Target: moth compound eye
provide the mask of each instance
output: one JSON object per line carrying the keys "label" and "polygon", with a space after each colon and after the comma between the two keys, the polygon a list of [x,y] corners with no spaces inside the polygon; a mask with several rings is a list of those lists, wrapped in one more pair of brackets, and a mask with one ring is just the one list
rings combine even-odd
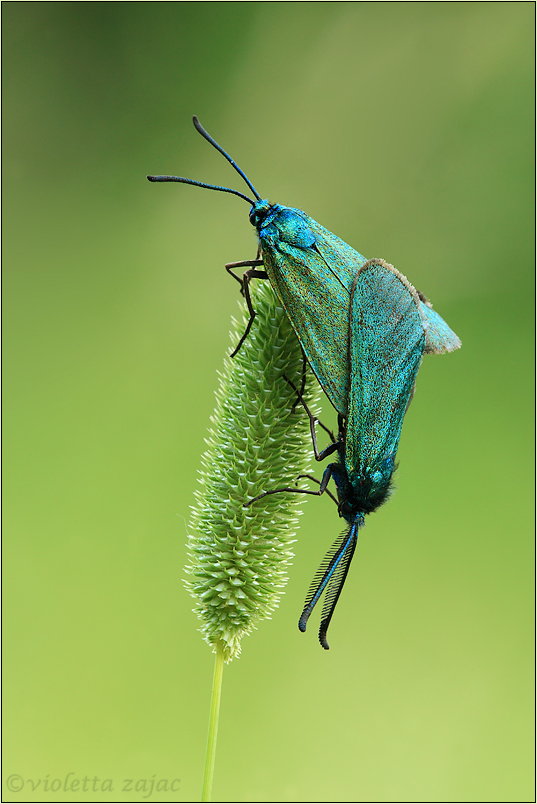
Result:
{"label": "moth compound eye", "polygon": [[374,484],[378,484],[382,482],[383,478],[383,474],[379,471],[376,471],[372,474],[371,479],[373,483]]}
{"label": "moth compound eye", "polygon": [[258,201],[251,209],[249,216],[250,221],[253,226],[259,229],[267,216],[271,208],[269,203],[267,199]]}

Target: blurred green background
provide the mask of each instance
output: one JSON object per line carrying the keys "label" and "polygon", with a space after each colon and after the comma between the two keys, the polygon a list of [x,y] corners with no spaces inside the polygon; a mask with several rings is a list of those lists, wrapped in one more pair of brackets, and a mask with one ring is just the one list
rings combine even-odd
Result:
{"label": "blurred green background", "polygon": [[[148,184],[146,173],[174,173],[243,189],[239,178],[191,127],[193,112],[235,158],[264,196],[304,210],[367,256],[387,258],[428,296],[464,342],[462,351],[443,357],[426,357],[402,435],[396,496],[368,522],[332,627],[329,653],[318,647],[315,624],[302,636],[296,623],[311,576],[341,526],[328,499],[310,499],[305,507],[290,581],[280,609],[243,644],[243,656],[225,669],[214,801],[525,801],[533,799],[533,553],[533,3],[515,3],[56,3],[3,3],[4,165],[5,801],[191,801],[199,800],[214,657],[200,636],[182,580],[188,512],[232,315],[237,311],[237,285],[224,273],[224,262],[255,257],[255,237],[242,200],[189,187]],[[87,792],[51,791],[67,774],[86,782]],[[154,792],[161,779],[180,779],[179,792]],[[326,402],[324,419],[336,422]],[[100,789],[110,777],[114,792]]]}

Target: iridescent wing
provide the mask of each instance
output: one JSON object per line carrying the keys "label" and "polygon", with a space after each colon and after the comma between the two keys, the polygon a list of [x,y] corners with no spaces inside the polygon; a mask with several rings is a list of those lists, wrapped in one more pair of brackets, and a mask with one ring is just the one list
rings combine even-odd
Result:
{"label": "iridescent wing", "polygon": [[[300,210],[276,205],[278,211],[267,228],[259,232],[266,272],[298,336],[311,367],[328,397],[338,412],[344,415],[348,414],[350,364],[349,359],[349,313],[353,288],[357,273],[366,263],[366,258]],[[459,348],[460,341],[450,328],[400,273],[392,269],[406,284],[411,291],[427,327],[426,352],[440,353]],[[387,264],[380,260],[374,260],[376,264]]]}
{"label": "iridescent wing", "polygon": [[[260,232],[265,269],[276,293],[285,310],[300,341],[310,365],[325,392],[337,411],[345,415],[347,408],[349,371],[348,362],[349,305],[352,283],[357,271],[366,261],[364,257],[299,210],[279,206],[280,212],[267,229]],[[309,233],[309,245],[304,235],[305,231]]]}
{"label": "iridescent wing", "polygon": [[380,483],[388,480],[392,474],[404,416],[413,392],[413,387],[425,348],[428,333],[427,322],[420,300],[413,286],[392,266],[382,260],[369,260],[357,273],[351,293],[349,333],[350,392],[348,406],[345,463],[350,480],[367,475]]}

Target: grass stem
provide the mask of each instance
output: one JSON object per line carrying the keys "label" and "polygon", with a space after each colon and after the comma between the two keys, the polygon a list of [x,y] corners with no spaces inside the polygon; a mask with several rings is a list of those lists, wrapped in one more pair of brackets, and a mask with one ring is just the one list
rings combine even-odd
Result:
{"label": "grass stem", "polygon": [[210,802],[214,772],[217,738],[221,693],[224,661],[224,645],[219,641],[216,645],[215,667],[214,671],[208,735],[205,766],[201,802]]}

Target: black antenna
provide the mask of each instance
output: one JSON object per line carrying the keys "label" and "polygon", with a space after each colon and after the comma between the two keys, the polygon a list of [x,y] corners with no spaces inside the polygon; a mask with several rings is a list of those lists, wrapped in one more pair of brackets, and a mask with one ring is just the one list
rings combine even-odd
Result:
{"label": "black antenna", "polygon": [[[240,192],[229,188],[209,184],[182,177],[163,175],[148,175],[147,180],[154,182],[177,182],[184,183],[233,194],[246,200],[252,206],[256,203],[247,196]],[[242,170],[238,166],[234,161],[212,137],[208,133],[203,127],[195,115],[193,121],[195,127],[198,132],[225,157],[241,176],[253,193],[257,200],[261,200],[261,198]]]}
{"label": "black antenna", "polygon": [[257,201],[262,199],[255,189],[244,173],[227,153],[208,133],[201,124],[195,114],[193,117],[193,123],[197,131],[226,158],[244,180],[253,193]]}
{"label": "black antenna", "polygon": [[179,182],[193,185],[224,192],[234,194],[246,200],[252,206],[256,203],[241,192],[228,188],[212,185],[205,183],[182,177],[162,175],[148,175],[147,179],[152,182]]}

